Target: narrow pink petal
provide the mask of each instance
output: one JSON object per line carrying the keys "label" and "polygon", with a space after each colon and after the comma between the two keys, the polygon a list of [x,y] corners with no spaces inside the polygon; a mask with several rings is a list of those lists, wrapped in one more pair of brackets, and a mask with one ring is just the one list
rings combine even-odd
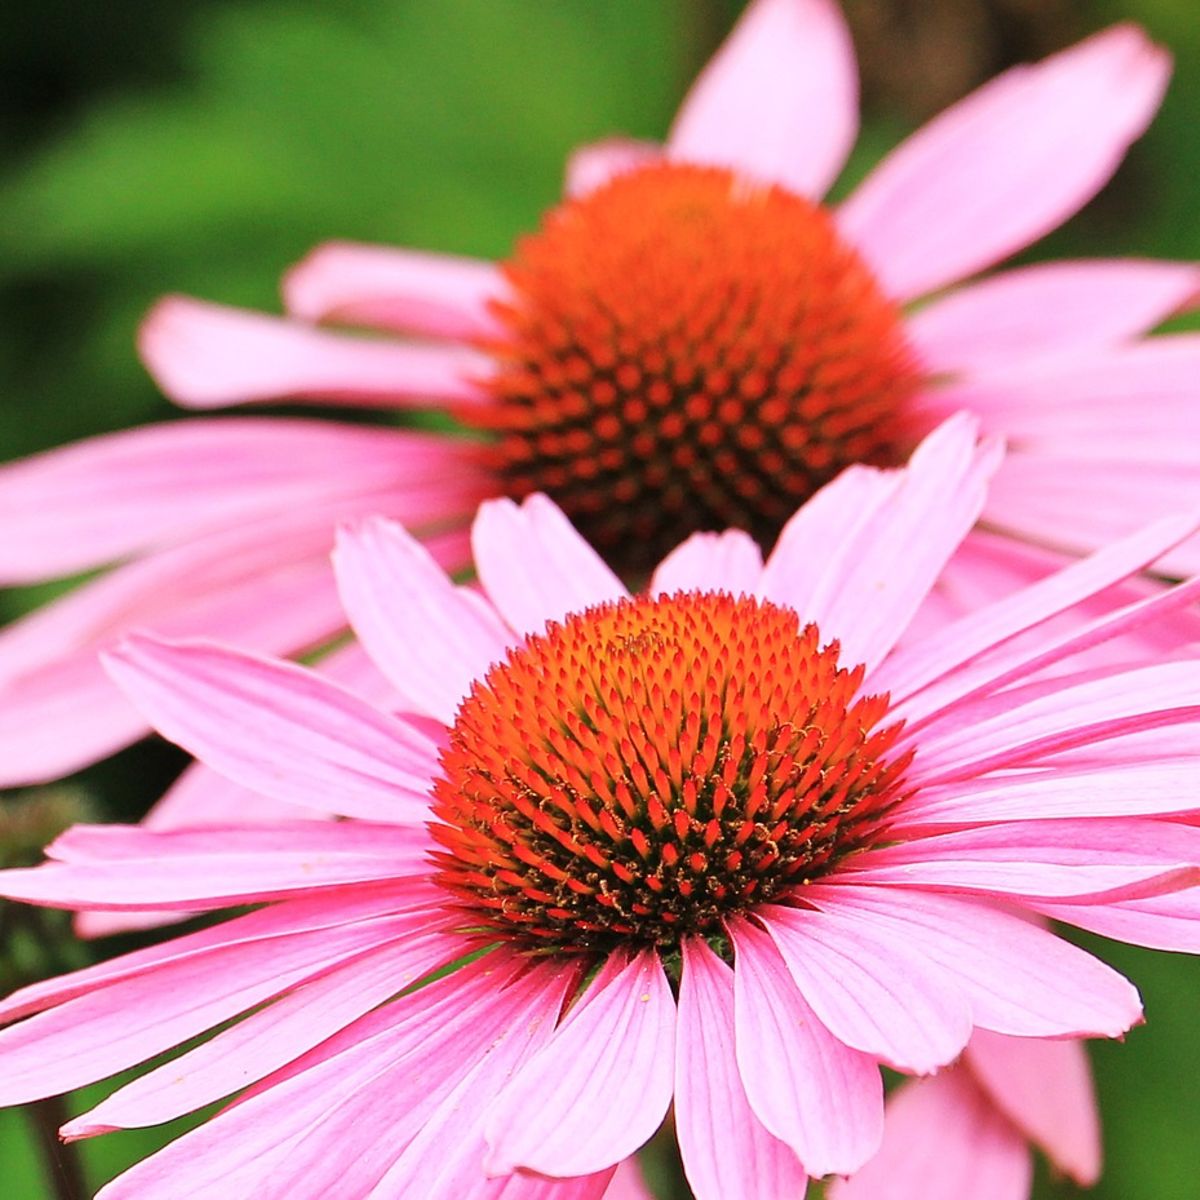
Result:
{"label": "narrow pink petal", "polygon": [[1126,980],[1091,956],[1036,925],[991,906],[909,888],[814,884],[804,897],[821,910],[868,925],[877,937],[890,938],[914,955],[923,955],[948,972],[970,1001],[975,1025],[1016,1036],[1119,1036],[1142,1018],[1137,992]]}
{"label": "narrow pink petal", "polygon": [[172,644],[138,636],[107,656],[110,673],[158,729],[233,781],[277,799],[373,820],[424,821],[429,785],[438,770],[436,744],[409,723],[381,713],[355,695],[307,669],[288,663],[260,659],[203,643]]}
{"label": "narrow pink petal", "polygon": [[535,493],[518,506],[508,499],[489,500],[480,507],[472,532],[472,546],[476,568],[485,591],[501,615],[514,630],[522,634],[541,632],[548,620],[559,620],[571,613],[628,595],[625,587],[549,498]]}
{"label": "narrow pink petal", "polygon": [[756,542],[741,530],[729,530],[722,533],[701,532],[693,534],[668,554],[655,570],[649,586],[650,594],[669,594],[678,591],[726,591],[733,595],[755,595],[760,585],[763,572],[762,554]]}
{"label": "narrow pink petal", "polygon": [[765,1129],[750,1107],[737,1067],[734,1043],[734,974],[700,938],[684,941],[675,1063],[675,1110],[677,1135],[687,1178],[695,1200],[802,1200],[807,1186],[807,1175],[793,1152]]}
{"label": "narrow pink petal", "polygon": [[898,647],[872,678],[872,685],[888,691],[897,703],[980,655],[1002,645],[1006,641],[1068,611],[1151,565],[1195,531],[1196,516],[1176,513],[1101,550],[1082,561],[1069,563],[1060,570],[943,628],[933,636]]}
{"label": "narrow pink petal", "polygon": [[419,479],[434,482],[456,468],[452,446],[432,437],[298,419],[248,418],[168,423],[106,435],[0,466],[0,583],[20,583],[70,574],[145,550],[321,498],[356,494]]}
{"label": "narrow pink petal", "polygon": [[[635,1158],[629,1158],[619,1164],[607,1189],[603,1194],[603,1200],[655,1200],[654,1196],[645,1183],[642,1173]],[[797,1200],[803,1200],[803,1192],[796,1193]]]}
{"label": "narrow pink petal", "polygon": [[766,182],[781,184],[800,194],[821,197],[838,174],[854,142],[858,128],[858,79],[853,47],[839,8],[830,0],[753,0],[722,47],[699,75],[677,115],[668,140],[668,155],[675,159],[724,166]]}
{"label": "narrow pink petal", "polygon": [[285,307],[291,316],[310,322],[327,322],[469,341],[494,334],[497,326],[489,311],[489,302],[505,294],[504,278],[492,263],[453,255],[343,242],[329,242],[317,247],[285,275],[282,288]]}
{"label": "narrow pink petal", "polygon": [[461,699],[490,666],[503,659],[513,639],[504,623],[487,604],[478,604],[464,591],[454,585],[418,540],[397,523],[371,517],[355,527],[340,531],[334,561],[340,594],[353,629],[382,672],[390,679],[408,708],[452,725]]}
{"label": "narrow pink petal", "polygon": [[810,1176],[857,1171],[877,1150],[883,1131],[882,1082],[874,1059],[843,1044],[828,1031],[803,998],[770,936],[743,919],[730,926],[736,953],[735,978],[735,1027],[737,1064],[752,1110],[771,1133],[793,1149]]}
{"label": "narrow pink petal", "polygon": [[1200,886],[1187,889],[1118,901],[1102,905],[1037,903],[1031,906],[1043,915],[1113,939],[1156,949],[1200,955]]}
{"label": "narrow pink petal", "polygon": [[1157,110],[1170,73],[1170,58],[1133,25],[1116,26],[1034,66],[1017,66],[993,80],[925,126],[885,159],[840,210],[841,228],[875,268],[885,289],[901,300],[923,294],[983,269],[1042,236],[1071,216],[1106,183],[1132,142],[1140,136]]}
{"label": "narrow pink petal", "polygon": [[524,1066],[497,1099],[485,1133],[491,1149],[486,1165],[489,1173],[499,1175],[521,1168],[557,1177],[583,1175],[602,1170],[635,1152],[657,1129],[671,1100],[674,1059],[675,1006],[668,981],[656,953],[647,949],[618,969],[617,964],[597,977],[543,1050]]}
{"label": "narrow pink petal", "polygon": [[410,930],[412,922],[408,917],[388,917],[357,925],[274,939],[272,943],[234,946],[206,955],[202,975],[190,961],[177,962],[90,993],[0,1031],[0,1056],[5,1064],[0,1086],[0,1104],[16,1104],[58,1093],[98,1080],[171,1048],[362,952],[397,940]]}
{"label": "narrow pink petal", "polygon": [[981,1030],[974,1035],[966,1051],[965,1065],[990,1098],[1026,1136],[1048,1155],[1056,1169],[1086,1188],[1099,1180],[1102,1162],[1100,1119],[1090,1067],[1083,1042],[1076,1040],[1011,1038]]}
{"label": "narrow pink petal", "polygon": [[[794,607],[804,620],[816,621],[823,637],[841,641],[843,663],[876,666],[894,646],[982,509],[988,479],[1000,460],[1000,447],[993,443],[977,444],[977,425],[970,417],[954,417],[924,440],[902,472],[873,477],[846,472],[806,505],[786,527],[763,572],[762,591],[766,598]],[[830,545],[831,530],[823,526],[826,513],[845,504],[849,510],[834,524],[841,536],[831,556],[821,558],[820,550]]]}
{"label": "narrow pink petal", "polygon": [[[296,822],[290,825],[154,833],[130,826],[76,827],[51,848],[57,859],[39,867],[0,871],[0,895],[53,907],[110,909],[162,907],[185,911],[204,911],[362,883],[406,884],[413,905],[427,903],[434,894],[426,885],[429,846],[424,831],[412,827],[341,823]],[[86,832],[92,834],[83,850],[68,842]]]}
{"label": "narrow pink petal", "polygon": [[204,409],[236,404],[285,400],[311,400],[378,407],[476,402],[484,396],[477,381],[488,376],[490,359],[465,347],[432,346],[370,340],[316,330],[286,319],[175,296],[160,301],[145,319],[137,342],[142,360],[163,391],[175,402],[187,408]]}
{"label": "narrow pink petal", "polygon": [[486,1181],[482,1186],[478,1184],[463,1196],[463,1200],[655,1200],[654,1196],[643,1186],[631,1159],[615,1170],[611,1168],[589,1176],[563,1180],[517,1173],[501,1179]]}
{"label": "narrow pink petal", "polygon": [[0,1002],[0,1022],[13,1020],[119,981],[138,976],[158,966],[187,959],[202,963],[203,954],[233,945],[273,939],[293,933],[332,928],[404,910],[407,885],[381,887],[352,888],[284,902],[125,955],[21,988]]}
{"label": "narrow pink petal", "polygon": [[613,137],[582,146],[572,152],[567,162],[564,191],[569,198],[582,196],[604,185],[616,176],[661,159],[663,154],[662,148],[656,143],[620,137]]}
{"label": "narrow pink petal", "polygon": [[1088,352],[1144,334],[1178,310],[1195,303],[1200,294],[1200,268],[1190,264],[1137,260],[1097,260],[1042,263],[1006,271],[936,300],[907,319],[908,336],[929,371],[939,373],[1003,367],[1013,360]]}
{"label": "narrow pink petal", "polygon": [[824,1025],[842,1042],[901,1071],[928,1074],[957,1057],[969,1038],[972,1028],[970,1005],[945,972],[906,951],[905,947],[828,913],[770,905],[762,907],[756,914],[772,937],[795,982]]}
{"label": "narrow pink petal", "polygon": [[849,1180],[836,1180],[827,1188],[829,1200],[992,1200],[1028,1200],[1033,1183],[1033,1159],[1021,1135],[994,1107],[964,1068],[958,1067],[932,1078],[904,1084],[889,1100],[883,1145],[874,1159]]}
{"label": "narrow pink petal", "polygon": [[289,1067],[276,1074],[215,1117],[123,1174],[100,1193],[104,1200],[177,1200],[184,1185],[190,1200],[226,1200],[231,1196],[335,1195],[366,1196],[461,1077],[511,1024],[529,1016],[531,997],[542,990],[535,980],[502,986],[512,978],[512,968],[503,955],[490,954],[484,962],[473,964],[368,1015]]}

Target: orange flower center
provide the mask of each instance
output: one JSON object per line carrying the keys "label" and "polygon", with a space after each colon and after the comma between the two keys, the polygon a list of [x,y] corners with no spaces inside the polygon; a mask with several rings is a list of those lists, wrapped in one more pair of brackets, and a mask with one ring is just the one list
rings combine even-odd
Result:
{"label": "orange flower center", "polygon": [[859,696],[862,670],[840,668],[836,643],[821,647],[816,626],[801,627],[792,609],[722,593],[682,593],[610,602],[546,627],[478,681],[459,709],[435,788],[433,829],[439,880],[468,912],[466,926],[495,931],[528,948],[605,951],[622,942],[674,946],[685,933],[718,935],[723,917],[788,893],[874,841],[899,796],[906,757],[888,755],[900,726],[876,727],[888,712],[887,696]]}
{"label": "orange flower center", "polygon": [[780,187],[752,185],[723,169],[661,163],[631,172],[550,212],[539,232],[523,240],[505,269],[514,298],[496,308],[507,333],[488,346],[498,362],[490,405],[463,418],[496,434],[495,464],[512,496],[545,490],[586,537],[620,567],[645,568],[693,530],[744,527],[766,545],[805,498],[851,463],[897,464],[916,439],[907,405],[919,378],[896,310],[822,208]]}

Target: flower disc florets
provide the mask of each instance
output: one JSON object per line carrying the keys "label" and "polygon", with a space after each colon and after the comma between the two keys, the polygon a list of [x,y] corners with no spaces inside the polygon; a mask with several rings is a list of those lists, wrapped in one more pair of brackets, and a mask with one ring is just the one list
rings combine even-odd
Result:
{"label": "flower disc florets", "polygon": [[550,213],[539,232],[523,240],[505,268],[513,298],[496,309],[507,332],[489,346],[499,365],[490,386],[493,402],[464,414],[466,420],[497,432],[496,463],[512,496],[548,492],[591,542],[624,567],[648,566],[690,530],[741,527],[767,545],[801,502],[852,462],[892,465],[902,461],[915,439],[907,408],[918,378],[898,314],[856,252],[842,241],[827,211],[782,187],[751,183],[724,169],[660,163],[632,171]]}
{"label": "flower disc florets", "polygon": [[458,710],[434,793],[439,880],[471,914],[467,922],[538,949],[603,950],[624,942],[673,946],[685,933],[718,934],[722,919],[824,874],[848,853],[872,843],[898,796],[905,758],[888,756],[899,726],[875,729],[888,710],[887,696],[859,696],[862,671],[839,668],[837,644],[821,647],[816,626],[801,628],[795,612],[770,603],[718,593],[681,593],[600,605],[530,638],[477,684]]}

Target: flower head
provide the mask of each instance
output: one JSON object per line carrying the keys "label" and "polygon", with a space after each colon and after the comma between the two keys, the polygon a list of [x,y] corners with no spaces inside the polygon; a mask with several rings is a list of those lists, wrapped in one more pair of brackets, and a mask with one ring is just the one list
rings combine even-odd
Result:
{"label": "flower head", "polygon": [[[613,565],[637,578],[684,533],[738,525],[767,547],[795,507],[850,463],[897,465],[944,416],[968,409],[1015,447],[991,489],[987,520],[1007,534],[1077,552],[1097,548],[1190,500],[1198,478],[1194,400],[1200,344],[1193,335],[1140,337],[1200,291],[1194,266],[1129,260],[1062,263],[1019,268],[946,292],[1037,239],[1081,207],[1102,185],[1156,110],[1170,70],[1167,56],[1134,27],[1121,24],[1039,64],[1001,75],[902,143],[836,208],[821,202],[856,139],[857,81],[850,40],[834,0],[755,0],[687,94],[663,147],[617,139],[579,150],[568,165],[567,196],[501,266],[442,255],[341,244],[320,247],[284,280],[285,319],[172,297],[154,308],[141,333],[141,354],[166,393],[187,408],[312,399],[391,410],[430,405],[453,413],[470,437],[276,417],[189,421],[102,438],[8,467],[0,475],[1,577],[16,583],[123,564],[0,637],[0,783],[45,781],[106,754],[145,732],[145,721],[108,686],[95,655],[129,629],[224,638],[266,653],[297,653],[329,642],[343,626],[325,559],[338,522],[379,511],[403,521],[449,569],[466,565],[469,516],[486,496],[548,493]],[[1165,564],[1181,575],[1200,566],[1193,541]],[[360,339],[319,325],[357,325],[400,337]]]}
{"label": "flower head", "polygon": [[1146,945],[1198,950],[1195,776],[1200,752],[1200,673],[1191,659],[1081,666],[1078,654],[1194,601],[1197,581],[1062,628],[1057,619],[1152,563],[1196,529],[1195,517],[1168,520],[926,637],[900,642],[929,589],[976,519],[1000,455],[961,419],[930,436],[902,471],[846,471],[793,517],[766,563],[746,533],[692,536],[657,566],[647,592],[633,597],[546,498],[488,503],[472,531],[482,593],[453,584],[411,534],[380,518],[346,530],[336,559],[348,620],[398,694],[386,711],[308,669],[207,644],[133,639],[110,657],[112,672],[159,729],[251,793],[344,818],[182,831],[79,826],[53,843],[45,866],[0,874],[0,894],[56,907],[193,912],[254,903],[256,912],[16,993],[0,1009],[14,1024],[0,1035],[0,1098],[11,1104],[105,1076],[240,1018],[66,1126],[68,1137],[157,1122],[244,1089],[237,1103],[112,1183],[105,1197],[153,1196],[293,1193],[446,1197],[600,1196],[620,1162],[653,1135],[672,1101],[688,1181],[700,1199],[804,1190],[805,1177],[856,1172],[880,1149],[883,1111],[879,1063],[921,1076],[955,1061],[976,1030],[1025,1038],[1118,1037],[1141,1018],[1137,993],[1122,977],[1030,918],[1048,916]]}

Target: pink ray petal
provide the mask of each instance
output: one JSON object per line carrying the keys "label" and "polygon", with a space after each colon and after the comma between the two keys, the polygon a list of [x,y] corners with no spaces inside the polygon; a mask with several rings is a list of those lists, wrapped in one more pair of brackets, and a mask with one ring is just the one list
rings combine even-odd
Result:
{"label": "pink ray petal", "polygon": [[497,1099],[485,1132],[491,1150],[485,1166],[490,1174],[502,1175],[520,1168],[558,1177],[584,1175],[609,1167],[637,1150],[657,1129],[671,1100],[674,1059],[675,1002],[657,954],[647,949],[623,965],[610,959],[543,1050],[521,1069]]}
{"label": "pink ray petal", "polygon": [[808,1176],[793,1152],[765,1129],[750,1107],[737,1067],[734,1043],[734,973],[697,937],[683,942],[683,972],[680,985],[676,1056],[675,1107],[677,1136],[688,1182],[696,1200],[803,1200]]}
{"label": "pink ray petal", "polygon": [[1084,1187],[1093,1186],[1099,1179],[1102,1159],[1100,1118],[1086,1049],[1080,1040],[1011,1038],[981,1030],[974,1035],[966,1051],[965,1065],[988,1096],[1030,1140],[1046,1153],[1057,1169]]}
{"label": "pink ray petal", "polygon": [[947,973],[906,951],[904,947],[838,918],[836,914],[767,905],[755,913],[770,934],[796,984],[823,1024],[841,1041],[897,1069],[912,1073],[928,1074],[956,1058],[966,1044],[972,1029],[970,1006]]}
{"label": "pink ray petal", "polygon": [[738,1069],[752,1109],[764,1126],[794,1151],[810,1175],[845,1174],[860,1168],[877,1150],[883,1131],[882,1082],[874,1059],[843,1044],[826,1029],[801,995],[769,935],[741,918],[730,926],[735,948],[735,1032]]}
{"label": "pink ray petal", "polygon": [[340,530],[334,561],[340,594],[350,623],[366,649],[412,710],[429,715],[448,725],[453,723],[460,701],[491,665],[502,660],[514,639],[502,620],[492,609],[453,584],[419,541],[396,523],[370,517],[355,527]]}
{"label": "pink ray petal", "polygon": [[668,554],[655,570],[648,589],[651,594],[669,594],[677,591],[700,590],[723,590],[735,595],[754,595],[760,586],[763,572],[762,554],[756,542],[741,530],[729,530],[722,533],[699,532],[693,534]]}
{"label": "pink ray petal", "polygon": [[1170,57],[1134,26],[1123,23],[1037,64],[1016,67],[992,80],[925,126],[885,159],[840,210],[839,222],[844,232],[875,269],[885,289],[901,300],[924,294],[983,269],[1036,240],[1071,216],[1107,182],[1132,141],[1140,136],[1158,108],[1170,73]]}
{"label": "pink ray petal", "polygon": [[347,496],[420,481],[435,484],[449,475],[478,472],[445,438],[295,419],[245,418],[168,423],[105,435],[0,467],[0,582],[21,583],[70,574],[150,549],[326,497]]}
{"label": "pink ray petal", "polygon": [[570,198],[580,197],[604,185],[616,176],[662,159],[663,149],[656,143],[620,137],[613,137],[579,147],[572,152],[567,162],[564,192]]}
{"label": "pink ray petal", "polygon": [[305,668],[200,643],[168,643],[138,636],[105,657],[111,674],[160,731],[234,781],[281,800],[368,819],[402,822],[426,819],[429,784],[438,772],[437,745],[409,723],[386,715],[347,690]]}
{"label": "pink ray petal", "polygon": [[480,508],[471,534],[475,565],[486,594],[509,625],[520,634],[541,632],[548,620],[557,620],[596,604],[628,596],[625,587],[549,498],[535,493],[518,506],[508,499],[488,500]]}
{"label": "pink ray petal", "polygon": [[813,884],[804,897],[821,910],[870,925],[877,936],[890,939],[948,970],[970,1001],[976,1026],[1019,1036],[1119,1036],[1141,1019],[1141,1008],[1135,988],[1105,964],[1039,926],[990,906],[910,888],[900,892],[889,887]]}
{"label": "pink ray petal", "polygon": [[907,319],[908,336],[929,371],[936,373],[1002,368],[1013,359],[1087,353],[1144,334],[1178,310],[1195,303],[1200,295],[1200,268],[1190,264],[1130,259],[1041,263],[1010,270],[971,285],[933,302]]}
{"label": "pink ray petal", "polygon": [[291,316],[314,323],[327,322],[467,341],[494,335],[498,327],[488,308],[491,301],[505,295],[506,286],[499,270],[491,263],[453,255],[343,242],[329,242],[317,247],[285,274],[282,287],[285,308]]}
{"label": "pink ray petal", "polygon": [[828,1189],[829,1200],[1003,1200],[1028,1200],[1033,1181],[1032,1157],[1021,1135],[993,1106],[964,1068],[955,1068],[932,1078],[904,1084],[889,1100],[883,1145],[874,1159],[849,1180],[835,1180]]}
{"label": "pink ray petal", "polygon": [[[655,1200],[654,1194],[648,1189],[639,1166],[635,1158],[629,1158],[619,1164],[607,1189],[603,1194],[603,1200]],[[797,1200],[803,1200],[803,1193],[798,1193]],[[519,1200],[519,1195],[514,1195],[513,1200]]]}
{"label": "pink ray petal", "polygon": [[838,6],[830,0],[753,0],[721,48],[698,76],[677,115],[666,148],[672,159],[724,166],[769,183],[778,183],[800,194],[821,197],[838,174],[854,142],[858,128],[858,76],[852,43]]}
{"label": "pink ray petal", "polygon": [[1031,907],[1046,916],[1113,939],[1156,949],[1200,955],[1200,886],[1187,889],[1118,901],[1100,906],[1035,902]]}
{"label": "pink ray petal", "polygon": [[243,403],[310,400],[376,407],[481,402],[485,395],[477,381],[489,375],[490,358],[466,347],[407,344],[354,337],[318,330],[281,318],[176,296],[161,300],[148,315],[140,329],[138,345],[143,362],[164,392],[176,403],[188,408],[205,409]]}
{"label": "pink ray petal", "polygon": [[[877,665],[893,647],[983,507],[987,480],[1000,461],[1000,447],[993,443],[978,444],[975,420],[963,415],[950,420],[922,443],[903,472],[880,476],[846,473],[823,490],[788,523],[764,570],[761,589],[766,598],[794,607],[803,619],[816,621],[824,638],[841,641],[843,662]],[[823,522],[830,510],[865,491],[868,503],[829,528]],[[819,552],[839,533],[834,553],[822,559]]]}

